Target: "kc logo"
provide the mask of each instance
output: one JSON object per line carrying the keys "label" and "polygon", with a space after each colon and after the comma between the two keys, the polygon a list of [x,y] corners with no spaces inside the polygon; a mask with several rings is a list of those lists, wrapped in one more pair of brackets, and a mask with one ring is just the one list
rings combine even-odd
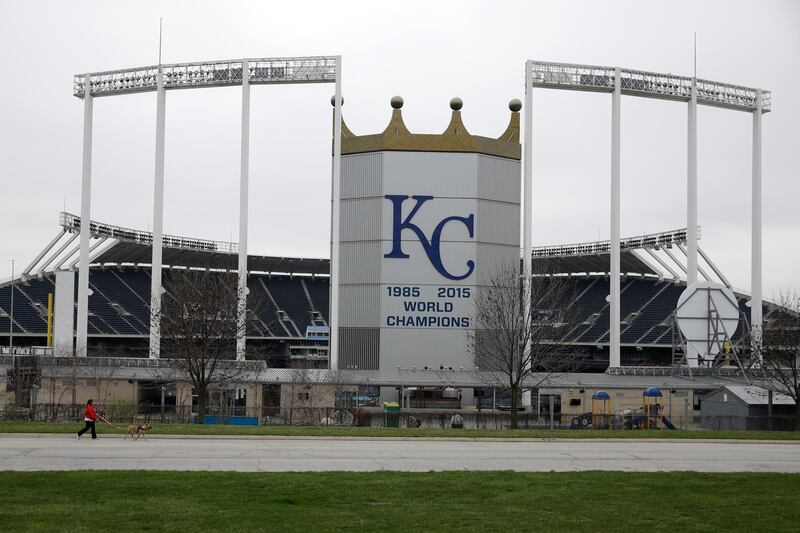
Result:
{"label": "kc logo", "polygon": [[[431,196],[417,195],[412,196],[404,195],[385,195],[385,197],[392,202],[393,210],[393,231],[392,236],[393,244],[391,252],[384,255],[385,258],[409,258],[409,255],[404,253],[402,247],[402,231],[406,229],[411,230],[418,238],[430,262],[441,275],[451,280],[462,280],[468,277],[473,273],[476,263],[472,260],[466,261],[467,271],[462,275],[455,275],[450,273],[443,264],[441,256],[441,234],[445,226],[451,222],[460,222],[467,228],[469,237],[474,239],[474,213],[466,217],[450,216],[443,219],[437,224],[433,231],[430,240],[416,224],[412,223],[413,218],[424,203],[435,198]],[[410,198],[416,201],[411,211],[403,221],[402,217],[402,207],[405,201]]]}

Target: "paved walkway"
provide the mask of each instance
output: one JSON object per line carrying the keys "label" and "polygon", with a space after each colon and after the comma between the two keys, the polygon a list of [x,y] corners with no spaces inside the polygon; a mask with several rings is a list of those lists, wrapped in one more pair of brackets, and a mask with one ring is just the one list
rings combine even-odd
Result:
{"label": "paved walkway", "polygon": [[0,438],[0,470],[65,470],[98,469],[263,471],[373,471],[381,470],[412,471],[475,470],[567,471],[590,470],[739,472],[744,471],[800,472],[800,443],[746,443],[667,441],[634,442],[590,440],[534,441],[461,441],[414,439],[410,440],[368,439],[361,440],[285,439],[278,440],[236,439],[166,438],[132,441],[115,438],[83,439],[79,441],[67,436],[40,438],[13,436]]}

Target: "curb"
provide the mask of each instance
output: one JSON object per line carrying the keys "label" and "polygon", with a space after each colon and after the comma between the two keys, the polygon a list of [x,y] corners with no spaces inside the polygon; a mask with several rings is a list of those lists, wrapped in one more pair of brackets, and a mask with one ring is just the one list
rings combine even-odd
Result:
{"label": "curb", "polygon": [[[493,442],[551,442],[572,443],[576,442],[647,443],[676,443],[689,444],[694,443],[800,445],[800,440],[758,439],[712,439],[690,438],[595,438],[501,437],[436,437],[424,436],[414,437],[392,436],[332,436],[312,435],[307,436],[289,435],[182,435],[152,434],[147,436],[147,440],[226,440],[305,441],[309,440],[334,441],[414,441]],[[11,438],[74,439],[74,433],[0,433],[0,439]],[[104,434],[99,438],[124,440],[125,434]]]}

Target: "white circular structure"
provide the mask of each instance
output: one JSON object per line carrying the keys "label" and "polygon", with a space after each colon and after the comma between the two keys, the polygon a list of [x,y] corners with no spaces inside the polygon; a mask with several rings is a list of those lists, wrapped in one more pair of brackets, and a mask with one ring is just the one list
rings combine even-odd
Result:
{"label": "white circular structure", "polygon": [[740,312],[736,298],[733,292],[722,284],[705,281],[691,284],[679,297],[675,315],[680,332],[685,337],[688,366],[698,366],[700,358],[711,359],[723,350],[726,342],[729,342],[738,327]]}

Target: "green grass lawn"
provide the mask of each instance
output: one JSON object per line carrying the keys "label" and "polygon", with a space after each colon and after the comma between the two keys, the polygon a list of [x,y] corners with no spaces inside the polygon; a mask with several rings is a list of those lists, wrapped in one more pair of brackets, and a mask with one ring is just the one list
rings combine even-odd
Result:
{"label": "green grass lawn", "polygon": [[[293,436],[406,437],[457,437],[480,438],[657,438],[684,439],[765,439],[800,440],[800,432],[732,431],[684,431],[630,430],[624,431],[588,430],[475,430],[429,429],[350,427],[292,426],[244,426],[177,424],[156,424],[148,434],[177,435],[233,435]],[[45,422],[21,422],[1,421],[0,433],[72,433],[83,427],[83,423]],[[109,426],[98,422],[97,429],[100,435],[125,433],[126,424]]]}
{"label": "green grass lawn", "polygon": [[796,531],[800,522],[800,474],[621,473],[617,472],[550,473],[470,472],[426,473],[218,473],[204,472],[84,471],[80,472],[0,472],[0,528],[6,531],[161,531],[258,530],[281,531],[503,531],[671,531]]}

